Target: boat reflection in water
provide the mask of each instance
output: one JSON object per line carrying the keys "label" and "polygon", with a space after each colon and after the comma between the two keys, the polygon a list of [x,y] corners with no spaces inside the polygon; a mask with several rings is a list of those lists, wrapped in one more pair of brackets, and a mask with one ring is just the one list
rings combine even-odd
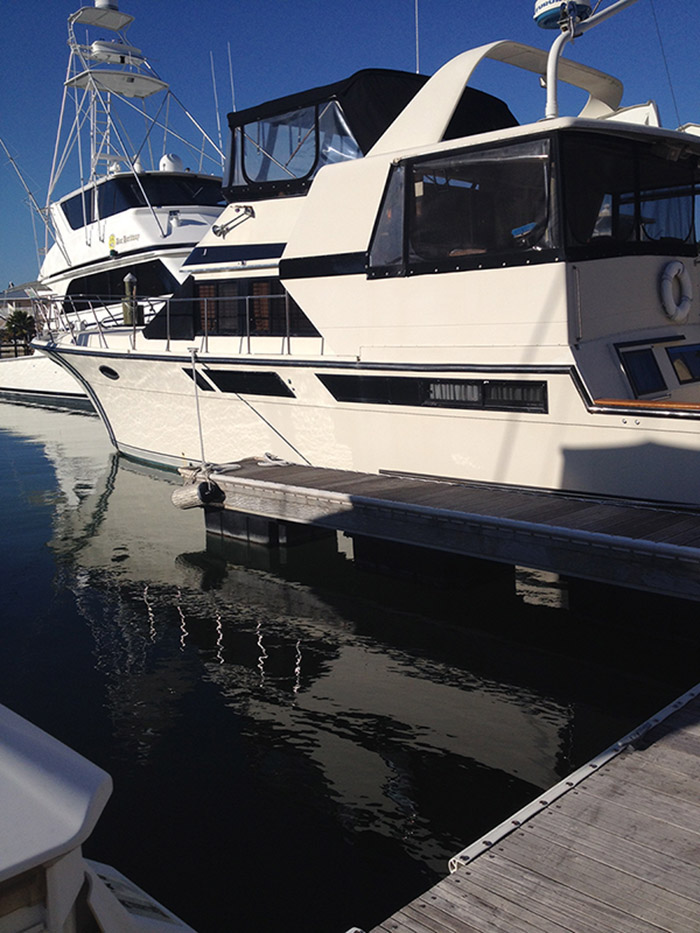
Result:
{"label": "boat reflection in water", "polygon": [[475,570],[470,579],[430,581],[375,573],[353,557],[348,539],[321,540],[279,551],[206,539],[202,514],[173,508],[169,496],[180,478],[117,460],[94,416],[0,404],[0,449],[15,469],[41,457],[53,468],[42,495],[22,502],[23,518],[50,504],[51,602],[33,629],[37,659],[57,626],[71,639],[60,670],[49,669],[43,698],[26,698],[18,682],[9,706],[33,704],[34,722],[54,726],[64,703],[70,744],[113,775],[116,790],[91,843],[101,859],[112,862],[198,930],[267,930],[284,922],[286,930],[345,930],[355,922],[368,929],[445,873],[448,858],[628,729],[678,689],[657,682],[651,691],[645,669],[615,671],[565,635],[574,619],[566,610],[530,605],[519,598],[508,572]]}

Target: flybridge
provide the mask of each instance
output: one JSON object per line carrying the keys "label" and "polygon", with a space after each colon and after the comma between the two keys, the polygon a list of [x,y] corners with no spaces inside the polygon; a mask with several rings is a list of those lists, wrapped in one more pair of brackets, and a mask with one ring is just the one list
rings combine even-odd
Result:
{"label": "flybridge", "polygon": [[[296,195],[305,193],[319,169],[325,165],[359,158],[367,154],[428,80],[425,76],[400,71],[369,69],[361,71],[342,81],[278,99],[258,106],[229,114],[231,137],[230,170],[224,185],[224,192],[229,200],[270,198],[283,194]],[[503,102],[478,90],[466,88],[447,129],[445,138],[454,138],[516,125],[517,121]]]}

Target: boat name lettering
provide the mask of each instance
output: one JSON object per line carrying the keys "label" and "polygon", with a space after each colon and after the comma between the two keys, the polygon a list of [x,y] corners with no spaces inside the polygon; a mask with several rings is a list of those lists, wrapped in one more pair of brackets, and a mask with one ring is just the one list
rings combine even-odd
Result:
{"label": "boat name lettering", "polygon": [[110,248],[139,240],[141,235],[139,234],[134,234],[130,235],[118,236],[111,235],[109,239]]}

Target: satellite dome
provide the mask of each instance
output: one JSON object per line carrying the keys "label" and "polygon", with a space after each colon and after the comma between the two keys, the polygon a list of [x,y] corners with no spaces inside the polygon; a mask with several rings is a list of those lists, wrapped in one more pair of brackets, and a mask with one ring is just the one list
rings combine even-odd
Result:
{"label": "satellite dome", "polygon": [[539,27],[547,29],[557,29],[563,12],[565,15],[570,4],[575,8],[576,14],[580,21],[585,19],[591,14],[591,4],[587,2],[576,2],[572,4],[567,3],[560,0],[536,0],[533,18]]}
{"label": "satellite dome", "polygon": [[184,172],[184,166],[181,158],[175,154],[166,154],[161,157],[159,164],[159,170],[163,172]]}

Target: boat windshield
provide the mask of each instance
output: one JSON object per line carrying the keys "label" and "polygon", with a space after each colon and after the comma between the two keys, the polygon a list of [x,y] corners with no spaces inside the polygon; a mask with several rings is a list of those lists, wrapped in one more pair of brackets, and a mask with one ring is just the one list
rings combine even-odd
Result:
{"label": "boat windshield", "polygon": [[324,164],[359,158],[363,153],[349,128],[339,102],[332,100],[261,119],[237,127],[232,136],[232,163],[229,183],[232,188],[261,186],[269,191],[272,186],[282,192],[299,186],[288,183],[309,181]]}
{"label": "boat windshield", "polygon": [[72,229],[77,229],[97,219],[104,219],[128,209],[137,207],[194,206],[214,206],[223,204],[220,178],[212,177],[192,176],[163,173],[139,175],[138,179],[133,175],[121,175],[107,180],[96,186],[72,196],[60,204]]}
{"label": "boat windshield", "polygon": [[561,151],[566,249],[571,258],[586,258],[598,255],[666,254],[697,255],[696,208],[700,153],[671,142],[612,138],[606,134],[564,133],[561,139]]}

